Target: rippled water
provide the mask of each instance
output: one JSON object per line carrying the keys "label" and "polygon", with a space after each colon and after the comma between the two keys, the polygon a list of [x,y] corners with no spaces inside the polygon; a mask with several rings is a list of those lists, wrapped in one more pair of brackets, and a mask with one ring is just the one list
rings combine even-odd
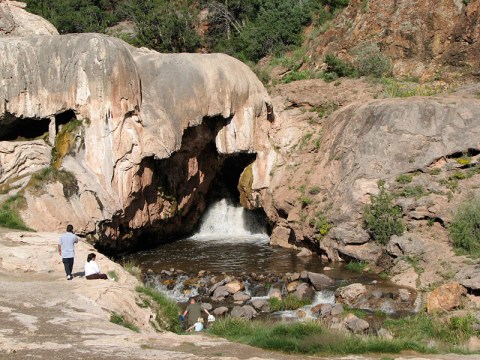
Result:
{"label": "rippled water", "polygon": [[216,273],[226,272],[232,274],[239,274],[243,272],[270,273],[283,273],[307,270],[319,273],[325,265],[318,256],[306,257],[296,257],[297,251],[276,247],[271,247],[268,242],[268,238],[264,234],[240,237],[196,237],[179,240],[169,244],[162,245],[155,249],[144,251],[132,255],[128,258],[140,266],[144,271],[151,269],[155,272],[171,268],[180,269],[189,273],[204,270]]}

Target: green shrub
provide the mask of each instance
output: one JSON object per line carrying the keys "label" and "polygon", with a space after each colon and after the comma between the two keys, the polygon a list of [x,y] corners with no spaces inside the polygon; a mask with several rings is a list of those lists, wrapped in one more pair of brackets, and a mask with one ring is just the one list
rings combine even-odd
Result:
{"label": "green shrub", "polygon": [[111,313],[110,322],[111,322],[115,324],[123,326],[135,332],[139,332],[139,328],[132,323],[125,320],[124,316],[115,312],[113,312]]}
{"label": "green shrub", "polygon": [[402,218],[402,210],[397,206],[392,205],[393,197],[385,188],[385,185],[383,181],[379,181],[378,186],[380,191],[378,195],[371,195],[371,204],[366,206],[363,217],[363,222],[364,226],[373,238],[373,239],[381,244],[387,244],[392,235],[402,235],[404,228],[401,218]]}
{"label": "green shrub", "polygon": [[407,184],[412,182],[413,178],[413,176],[409,174],[401,174],[396,178],[396,182],[397,182],[401,184]]}
{"label": "green shrub", "polygon": [[314,217],[310,219],[310,225],[313,226],[317,234],[316,237],[317,241],[320,241],[330,230],[332,226],[332,224],[325,216],[322,212],[316,212]]}
{"label": "green shrub", "polygon": [[28,187],[32,190],[39,192],[43,192],[46,184],[51,183],[58,182],[62,184],[64,196],[68,199],[74,195],[74,194],[78,194],[79,189],[77,180],[72,172],[64,170],[57,170],[55,167],[49,166],[33,174],[29,182]]}
{"label": "green shrub", "polygon": [[480,198],[476,197],[459,207],[453,218],[449,228],[454,247],[467,253],[473,256],[480,256]]}
{"label": "green shrub", "polygon": [[319,186],[313,186],[315,187],[311,187],[308,191],[310,195],[315,195],[319,194],[321,189],[320,188]]}
{"label": "green shrub", "polygon": [[270,312],[275,312],[284,310],[284,305],[282,299],[279,299],[275,297],[270,297],[269,300],[269,306]]}
{"label": "green shrub", "polygon": [[390,74],[392,69],[392,65],[389,58],[383,55],[376,44],[368,44],[356,50],[357,58],[356,63],[356,67],[359,75],[364,76],[372,76],[376,78],[380,78],[386,76]]}
{"label": "green shrub", "polygon": [[356,70],[353,65],[339,58],[332,54],[327,54],[325,58],[325,63],[327,64],[327,68],[324,75],[324,79],[335,80],[339,77],[353,77],[357,76]]}
{"label": "green shrub", "polygon": [[32,230],[27,227],[22,219],[19,214],[19,212],[21,209],[26,207],[26,201],[23,195],[17,194],[6,199],[6,200],[0,207],[0,226],[13,229],[22,230]]}
{"label": "green shrub", "polygon": [[161,325],[163,329],[177,333],[181,333],[182,331],[179,320],[180,309],[174,300],[171,299],[162,293],[152,288],[148,287],[139,287],[135,288],[138,293],[144,294],[150,297],[156,304],[155,308],[156,312],[156,318],[157,322]]}
{"label": "green shrub", "polygon": [[399,196],[406,197],[413,197],[417,199],[428,194],[428,192],[424,189],[422,185],[417,185],[413,186],[406,186],[403,190],[398,193]]}

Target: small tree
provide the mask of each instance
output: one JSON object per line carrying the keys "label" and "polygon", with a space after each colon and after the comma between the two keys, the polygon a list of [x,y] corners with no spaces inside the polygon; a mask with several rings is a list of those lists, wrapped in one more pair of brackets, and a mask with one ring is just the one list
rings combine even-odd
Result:
{"label": "small tree", "polygon": [[453,218],[449,228],[454,247],[466,251],[468,254],[476,256],[480,255],[480,198],[477,197],[460,206]]}
{"label": "small tree", "polygon": [[385,188],[385,181],[378,181],[379,195],[371,195],[371,204],[365,207],[364,216],[364,227],[370,234],[374,240],[381,244],[387,244],[392,235],[401,235],[405,229],[401,219],[402,217],[402,212],[399,206],[393,206],[393,196]]}

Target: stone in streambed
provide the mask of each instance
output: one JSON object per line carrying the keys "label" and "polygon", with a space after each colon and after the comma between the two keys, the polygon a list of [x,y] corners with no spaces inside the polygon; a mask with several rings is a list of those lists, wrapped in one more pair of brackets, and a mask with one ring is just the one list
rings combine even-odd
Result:
{"label": "stone in streambed", "polygon": [[261,311],[262,312],[268,312],[270,311],[269,304],[268,300],[264,299],[254,299],[256,300],[252,300],[252,306],[256,309]]}
{"label": "stone in streambed", "polygon": [[367,290],[365,286],[359,283],[355,283],[344,287],[338,288],[335,293],[337,301],[345,304],[349,306],[352,306],[356,300],[357,300],[367,292]]}
{"label": "stone in streambed", "polygon": [[318,291],[326,287],[330,286],[334,284],[334,280],[333,280],[329,277],[323,274],[308,272],[307,274],[307,278],[317,291]]}
{"label": "stone in streambed", "polygon": [[233,297],[234,301],[243,302],[250,300],[251,296],[243,292],[239,291],[240,292],[235,293]]}
{"label": "stone in streambed", "polygon": [[271,288],[268,293],[268,297],[271,298],[276,298],[281,300],[282,299],[282,295],[280,290],[276,288]]}
{"label": "stone in streambed", "polygon": [[460,306],[462,302],[462,297],[466,295],[468,290],[457,282],[453,282],[448,284],[443,285],[429,293],[427,296],[427,311],[429,314],[433,313],[437,311],[447,311],[451,310]]}
{"label": "stone in streambed", "polygon": [[345,317],[344,322],[345,324],[348,329],[355,333],[361,333],[369,329],[369,324],[367,321],[363,320],[352,314],[349,314]]}
{"label": "stone in streambed", "polygon": [[333,306],[330,312],[331,315],[334,316],[340,315],[340,314],[344,312],[344,308],[341,304],[337,304]]}
{"label": "stone in streambed", "polygon": [[202,309],[209,311],[211,311],[213,307],[210,303],[202,303],[201,306]]}
{"label": "stone in streambed", "polygon": [[235,318],[242,318],[250,320],[251,319],[257,315],[256,311],[253,307],[248,305],[245,305],[241,307],[239,306],[234,306],[234,307],[231,312],[230,315]]}
{"label": "stone in streambed", "polygon": [[287,284],[287,288],[286,288],[288,293],[291,293],[295,291],[299,283],[297,282],[299,281],[294,281],[292,282],[291,282]]}
{"label": "stone in streambed", "polygon": [[306,283],[301,283],[301,284],[297,286],[296,290],[293,293],[294,296],[301,300],[309,300],[313,299],[314,295],[314,291],[310,285]]}
{"label": "stone in streambed", "polygon": [[228,308],[226,307],[218,307],[213,310],[214,315],[219,316],[223,315],[228,312]]}
{"label": "stone in streambed", "polygon": [[234,280],[227,283],[226,286],[227,289],[230,294],[234,294],[244,289],[244,284],[237,280]]}
{"label": "stone in streambed", "polygon": [[223,301],[225,298],[226,297],[230,295],[230,294],[228,291],[227,287],[222,285],[216,288],[211,298],[213,302],[214,301]]}

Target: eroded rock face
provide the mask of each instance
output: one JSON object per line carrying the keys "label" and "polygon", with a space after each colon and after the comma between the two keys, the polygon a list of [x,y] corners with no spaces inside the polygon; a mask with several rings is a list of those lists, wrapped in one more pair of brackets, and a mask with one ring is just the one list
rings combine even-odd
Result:
{"label": "eroded rock face", "polygon": [[[205,198],[217,170],[230,154],[242,153],[257,154],[255,162],[251,164],[250,192],[260,191],[269,185],[269,168],[272,162],[266,137],[272,119],[269,97],[259,80],[244,64],[225,55],[170,54],[166,55],[145,49],[136,49],[117,39],[97,34],[76,34],[61,36],[32,36],[43,31],[14,33],[14,25],[8,35],[25,36],[3,38],[0,42],[0,70],[5,80],[0,88],[0,131],[1,167],[0,184],[6,184],[50,166],[73,173],[76,192],[67,199],[57,197],[62,191],[51,184],[46,184],[41,194],[24,189],[27,206],[22,215],[28,226],[38,230],[64,227],[67,223],[74,222],[78,233],[98,233],[105,248],[131,247],[140,233],[154,234],[153,241],[191,230],[205,208]],[[13,143],[10,134],[27,122],[41,133],[28,136],[35,137],[48,130],[34,124],[47,124],[49,134],[40,140]],[[0,6],[2,23],[9,23],[13,9],[11,2],[1,2]],[[56,204],[62,204],[60,212],[55,209]],[[31,15],[20,9],[26,18]]]}
{"label": "eroded rock face", "polygon": [[424,1],[390,0],[386,1],[374,0],[366,2],[359,0],[349,1],[349,5],[334,22],[335,24],[323,36],[317,48],[313,50],[323,56],[328,53],[335,53],[342,57],[350,59],[367,47],[371,44],[376,44],[382,52],[394,61],[394,72],[398,75],[409,75],[421,78],[433,78],[439,65],[450,65],[458,68],[467,65],[476,68],[479,64],[479,35],[478,24],[480,4],[476,1],[470,2],[466,5],[461,1],[448,0],[440,3],[432,0]]}
{"label": "eroded rock face", "polygon": [[27,5],[23,2],[0,0],[0,37],[19,37],[37,35],[54,35],[59,33],[52,24],[39,16],[27,12],[22,9]]}

